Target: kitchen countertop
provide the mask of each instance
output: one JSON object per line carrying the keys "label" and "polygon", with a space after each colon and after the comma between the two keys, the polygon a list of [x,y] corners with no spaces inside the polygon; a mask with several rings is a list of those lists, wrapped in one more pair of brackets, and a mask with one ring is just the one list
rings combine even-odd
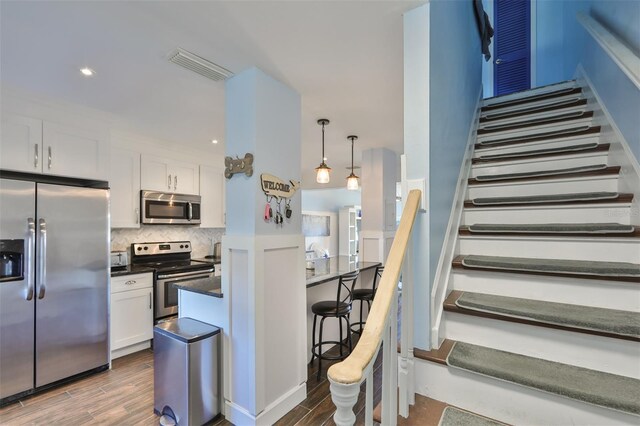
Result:
{"label": "kitchen countertop", "polygon": [[221,264],[221,258],[219,258],[211,256],[206,256],[203,258],[197,258],[192,260],[194,260],[208,262],[214,263],[212,264],[217,265]]}
{"label": "kitchen countertop", "polygon": [[337,279],[341,276],[357,270],[361,271],[373,268],[380,265],[380,262],[359,262],[355,263],[355,266],[349,264],[348,256],[338,256],[336,257],[315,259],[315,269],[313,270],[306,269],[306,287],[308,288],[333,280]]}
{"label": "kitchen countertop", "polygon": [[114,277],[128,275],[146,273],[153,273],[154,269],[149,267],[136,265],[130,265],[116,267],[112,267],[110,273],[111,277]]}
{"label": "kitchen countertop", "polygon": [[189,291],[206,295],[219,298],[224,297],[221,288],[221,277],[213,277],[211,278],[204,278],[191,280],[175,283],[173,285],[176,289]]}

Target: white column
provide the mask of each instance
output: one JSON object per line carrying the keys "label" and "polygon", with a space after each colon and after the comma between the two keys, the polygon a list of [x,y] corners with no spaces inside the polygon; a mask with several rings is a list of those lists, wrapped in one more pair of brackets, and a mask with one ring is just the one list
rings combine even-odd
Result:
{"label": "white column", "polygon": [[[260,182],[260,173],[269,173],[286,181],[300,181],[301,100],[298,93],[254,67],[233,77],[226,84],[226,155],[243,157],[247,153],[254,154],[252,177],[239,174],[226,181],[226,197],[227,227],[223,242],[223,288],[228,310],[228,328],[224,331],[225,415],[233,424],[272,424],[306,397],[306,305],[304,251],[304,240],[301,229],[301,199],[299,191],[293,198],[290,205],[294,213],[280,226],[263,218],[266,201]],[[271,202],[275,213],[276,203]]]}
{"label": "white column", "polygon": [[362,156],[362,170],[361,174],[362,198],[361,202],[362,212],[360,239],[360,260],[385,263],[396,229],[396,211],[395,206],[396,200],[397,156],[395,152],[384,148],[364,150]]}

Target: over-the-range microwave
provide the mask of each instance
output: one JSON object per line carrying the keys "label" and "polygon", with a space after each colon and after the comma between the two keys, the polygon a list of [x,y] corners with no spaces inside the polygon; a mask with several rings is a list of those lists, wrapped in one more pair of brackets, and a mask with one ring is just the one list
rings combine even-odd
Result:
{"label": "over-the-range microwave", "polygon": [[169,193],[141,190],[141,223],[146,224],[185,224],[196,225],[201,223],[201,197],[197,195]]}

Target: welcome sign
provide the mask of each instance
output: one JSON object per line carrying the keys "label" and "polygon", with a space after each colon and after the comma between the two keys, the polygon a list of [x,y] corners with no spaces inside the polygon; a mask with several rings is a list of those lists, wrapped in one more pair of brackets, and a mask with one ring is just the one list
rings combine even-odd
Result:
{"label": "welcome sign", "polygon": [[263,192],[268,196],[276,197],[280,199],[285,198],[291,198],[299,188],[300,183],[290,180],[288,183],[273,175],[263,173],[261,176],[261,183]]}

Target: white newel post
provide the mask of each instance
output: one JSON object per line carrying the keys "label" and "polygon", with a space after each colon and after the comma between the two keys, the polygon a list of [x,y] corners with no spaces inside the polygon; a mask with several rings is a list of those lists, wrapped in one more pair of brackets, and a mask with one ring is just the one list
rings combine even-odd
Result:
{"label": "white newel post", "polygon": [[[253,154],[253,174],[238,173],[226,180],[226,233],[223,239],[223,280],[224,297],[228,311],[228,326],[224,332],[225,417],[233,423],[240,425],[255,425],[272,424],[306,398],[306,302],[304,252],[304,239],[301,228],[301,197],[299,191],[291,198],[291,216],[286,218],[285,203],[281,203],[282,225],[263,218],[267,199],[262,189],[261,174],[271,174],[287,184],[301,180],[301,99],[295,91],[256,68],[250,68],[226,81],[226,117],[225,156],[244,158],[247,153]],[[275,218],[277,205],[274,199],[271,204]]]}
{"label": "white newel post", "polygon": [[355,424],[356,417],[353,408],[357,401],[360,390],[360,384],[343,384],[335,382],[329,378],[330,382],[330,390],[333,402],[336,407],[336,411],[333,418],[337,426],[351,426]]}

